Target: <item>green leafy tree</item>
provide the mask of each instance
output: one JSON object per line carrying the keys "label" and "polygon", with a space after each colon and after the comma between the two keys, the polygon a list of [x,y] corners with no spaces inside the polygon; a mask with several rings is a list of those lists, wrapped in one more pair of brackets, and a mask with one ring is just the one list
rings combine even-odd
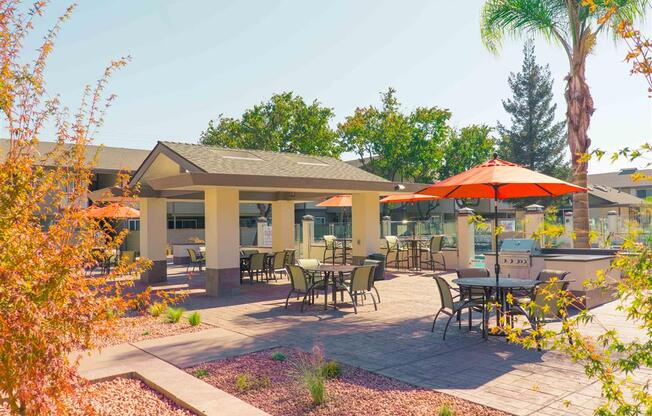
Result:
{"label": "green leafy tree", "polygon": [[[486,0],[482,11],[481,22],[481,36],[488,49],[494,52],[498,50],[505,35],[536,34],[556,43],[562,47],[568,59],[570,72],[566,78],[566,89],[565,96],[567,104],[566,116],[568,131],[567,139],[571,154],[573,181],[580,186],[587,186],[588,159],[580,157],[587,153],[590,146],[590,140],[587,133],[594,108],[589,88],[585,78],[586,58],[594,49],[599,34],[611,27],[610,22],[617,23],[642,15],[649,0]],[[576,247],[589,247],[588,196],[587,192],[573,194],[574,228],[577,238],[575,243]]]}
{"label": "green leafy tree", "polygon": [[496,143],[493,137],[491,137],[492,128],[485,125],[471,125],[458,130],[455,130],[446,144],[444,154],[444,162],[438,172],[438,179],[444,179],[467,170],[489,159],[494,151]]}
{"label": "green leafy tree", "polygon": [[202,144],[233,148],[241,148],[338,157],[341,151],[337,135],[329,124],[334,116],[333,109],[322,106],[317,100],[307,104],[302,97],[294,95],[291,91],[279,94],[275,94],[268,100],[252,107],[244,112],[240,118],[233,118],[220,115],[216,121],[210,121],[208,127],[201,135],[200,140]]}
{"label": "green leafy tree", "polygon": [[436,107],[421,107],[408,114],[401,112],[401,106],[396,97],[396,91],[390,87],[387,92],[381,94],[381,107],[372,106],[359,108],[343,122],[339,124],[338,129],[345,150],[356,154],[360,162],[362,168],[388,179],[423,182],[430,182],[435,178],[443,160],[443,150],[452,130],[448,124],[451,116],[450,111]]}
{"label": "green leafy tree", "polygon": [[511,73],[508,79],[508,83],[512,92],[512,97],[503,101],[504,110],[511,115],[511,126],[507,127],[498,122],[497,130],[500,136],[500,154],[503,158],[523,165],[528,168],[553,176],[568,179],[570,175],[570,165],[566,158],[565,121],[555,122],[556,104],[553,103],[553,80],[548,66],[542,66],[536,63],[535,50],[532,41],[527,41],[523,49],[524,57],[521,72],[515,74]]}

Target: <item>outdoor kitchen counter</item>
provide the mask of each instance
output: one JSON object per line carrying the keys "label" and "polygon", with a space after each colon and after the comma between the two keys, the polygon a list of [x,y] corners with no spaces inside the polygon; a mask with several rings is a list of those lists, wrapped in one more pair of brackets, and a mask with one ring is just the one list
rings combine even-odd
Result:
{"label": "outdoor kitchen counter", "polygon": [[538,255],[534,255],[531,257],[535,257],[549,259],[553,259],[557,261],[582,262],[586,262],[603,260],[607,259],[611,260],[615,257],[613,255],[589,254],[540,254]]}

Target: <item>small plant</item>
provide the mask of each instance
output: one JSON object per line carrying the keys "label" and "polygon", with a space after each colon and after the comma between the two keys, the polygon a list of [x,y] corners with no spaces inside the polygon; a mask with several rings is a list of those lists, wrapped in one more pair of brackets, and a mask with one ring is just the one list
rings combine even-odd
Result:
{"label": "small plant", "polygon": [[235,385],[236,383],[236,389],[241,392],[245,392],[256,389],[269,387],[271,385],[271,381],[269,377],[256,377],[247,372],[243,374],[239,374],[236,378]]}
{"label": "small plant", "polygon": [[167,322],[172,323],[178,323],[180,320],[183,314],[184,310],[183,308],[178,308],[168,307],[166,311],[166,318]]}
{"label": "small plant", "polygon": [[209,374],[208,370],[202,368],[195,370],[194,373],[193,373],[195,377],[200,378],[200,379],[209,375]]}
{"label": "small plant", "polygon": [[439,411],[438,415],[441,416],[454,416],[455,414],[453,410],[451,409],[449,405],[445,404],[439,409]]}
{"label": "small plant", "polygon": [[326,394],[325,378],[322,374],[315,373],[308,376],[305,380],[306,385],[310,393],[311,398],[314,405],[320,405],[324,403]]}
{"label": "small plant", "polygon": [[297,378],[307,389],[311,397],[312,405],[322,405],[326,400],[326,378],[324,368],[325,367],[322,349],[317,346],[313,348],[312,354],[300,354],[295,364]]}
{"label": "small plant", "polygon": [[331,360],[324,364],[322,368],[322,375],[327,379],[331,379],[338,378],[341,374],[341,368],[339,364],[335,361]]}
{"label": "small plant", "polygon": [[200,312],[192,312],[188,317],[189,324],[192,326],[198,326],[201,322],[201,317],[199,313]]}
{"label": "small plant", "polygon": [[275,361],[283,362],[284,361],[288,358],[286,356],[283,352],[277,351],[271,355],[271,359]]}
{"label": "small plant", "polygon": [[162,315],[165,310],[165,306],[164,304],[160,302],[156,302],[151,305],[148,309],[149,314],[154,317],[158,317],[158,316]]}
{"label": "small plant", "polygon": [[145,331],[141,333],[141,335],[145,336],[149,335],[149,331]]}

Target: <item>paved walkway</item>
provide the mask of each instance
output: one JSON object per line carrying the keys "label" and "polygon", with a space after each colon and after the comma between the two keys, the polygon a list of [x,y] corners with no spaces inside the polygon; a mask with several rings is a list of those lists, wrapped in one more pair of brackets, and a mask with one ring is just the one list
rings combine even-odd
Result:
{"label": "paved walkway", "polygon": [[[243,285],[241,295],[226,299],[216,299],[205,296],[199,290],[182,305],[188,310],[200,310],[203,321],[215,325],[217,329],[191,334],[139,342],[133,346],[172,365],[183,368],[205,361],[275,346],[292,346],[308,350],[315,345],[321,345],[329,358],[395,378],[414,385],[434,389],[518,415],[589,415],[599,400],[599,386],[585,377],[582,368],[557,353],[525,350],[496,337],[484,342],[477,327],[481,316],[477,315],[474,331],[452,325],[448,332],[446,341],[441,340],[445,317],[439,319],[434,334],[429,331],[439,301],[432,273],[400,273],[377,283],[382,299],[377,312],[370,303],[359,308],[356,316],[349,304],[336,311],[323,312],[323,303],[318,302],[302,314],[299,310],[299,302],[292,299],[290,309],[283,308],[289,285],[286,280],[271,284]],[[610,303],[595,311],[607,322],[622,327],[622,317]],[[171,268],[170,284],[184,284],[187,278],[181,273],[174,275],[175,268]],[[189,286],[202,287],[203,278],[195,275]],[[651,379],[650,372],[644,371],[640,379]],[[634,337],[636,328],[624,327]]]}

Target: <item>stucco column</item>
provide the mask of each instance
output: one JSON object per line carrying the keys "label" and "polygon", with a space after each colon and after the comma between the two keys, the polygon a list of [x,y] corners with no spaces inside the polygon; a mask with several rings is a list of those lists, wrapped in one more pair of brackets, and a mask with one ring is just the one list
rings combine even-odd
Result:
{"label": "stucco column", "polygon": [[618,231],[618,212],[614,210],[612,210],[607,212],[607,230],[608,234],[612,236],[616,234]]}
{"label": "stucco column", "polygon": [[314,217],[310,215],[306,215],[302,217],[302,247],[301,254],[303,258],[310,258],[310,252],[312,244],[314,241]]}
{"label": "stucco column", "polygon": [[391,217],[389,216],[383,216],[382,219],[382,231],[383,237],[386,236],[391,235]]}
{"label": "stucco column", "polygon": [[458,261],[458,268],[468,268],[473,266],[475,255],[475,223],[469,222],[469,218],[472,216],[474,211],[470,208],[462,208],[458,211],[457,222],[457,239]]}
{"label": "stucco column", "polygon": [[239,191],[235,188],[209,188],[204,191],[206,258],[206,292],[208,296],[221,297],[239,293],[240,285],[240,274],[239,253],[240,249],[239,220]]}
{"label": "stucco column", "polygon": [[568,247],[573,248],[574,243],[573,238],[573,213],[569,211],[564,213],[564,233],[563,235],[568,245]]}
{"label": "stucco column", "polygon": [[526,212],[525,215],[525,222],[524,226],[525,234],[525,238],[531,238],[535,233],[539,231],[541,225],[544,221],[544,217],[543,206],[535,204],[533,204],[525,207]]}
{"label": "stucco column", "polygon": [[379,245],[380,243],[380,211],[378,194],[373,193],[358,193],[352,195],[352,258],[353,264],[360,264],[369,254],[378,253],[380,249]]}
{"label": "stucco column", "polygon": [[274,252],[295,248],[294,229],[295,209],[294,202],[282,200],[283,201],[272,201],[272,248]]}
{"label": "stucco column", "polygon": [[268,222],[266,217],[262,216],[257,218],[257,246],[262,247],[266,246],[265,245],[264,237],[265,231],[265,227],[267,226],[267,222]]}
{"label": "stucco column", "polygon": [[167,206],[166,199],[162,198],[140,198],[140,255],[149,259],[152,261],[152,267],[141,274],[141,280],[147,284],[167,281],[167,263],[166,256],[167,234]]}

